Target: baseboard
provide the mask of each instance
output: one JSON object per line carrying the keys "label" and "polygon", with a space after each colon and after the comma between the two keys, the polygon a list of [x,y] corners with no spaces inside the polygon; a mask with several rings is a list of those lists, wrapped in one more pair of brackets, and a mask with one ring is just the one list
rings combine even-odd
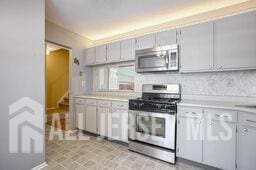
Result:
{"label": "baseboard", "polygon": [[40,170],[48,166],[49,165],[45,162],[31,169],[32,170]]}

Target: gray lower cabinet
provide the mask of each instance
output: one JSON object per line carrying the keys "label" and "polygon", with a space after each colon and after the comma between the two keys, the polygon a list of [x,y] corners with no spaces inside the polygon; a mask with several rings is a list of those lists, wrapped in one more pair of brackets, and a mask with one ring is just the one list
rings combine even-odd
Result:
{"label": "gray lower cabinet", "polygon": [[97,133],[97,106],[95,105],[90,105],[86,104],[85,117],[86,117],[85,121],[86,119],[85,123],[86,122],[85,126],[86,131],[93,133]]}
{"label": "gray lower cabinet", "polygon": [[111,108],[106,106],[107,107],[102,106],[98,106],[97,115],[97,120],[98,130],[98,134],[102,136],[108,136],[109,132],[109,127],[107,126],[109,126],[108,122],[109,124],[109,117],[111,113]]}
{"label": "gray lower cabinet", "polygon": [[109,137],[113,139],[125,142],[128,142],[128,110],[124,109],[113,108],[111,114],[111,135]]}
{"label": "gray lower cabinet", "polygon": [[190,26],[182,28],[177,32],[180,34],[179,36],[180,54],[181,69],[180,67],[181,72],[192,72],[205,71],[209,71],[213,70],[213,65],[214,67],[213,60],[214,62],[213,49],[213,34],[214,36],[213,29],[213,22],[207,22],[209,23],[204,23]]}
{"label": "gray lower cabinet", "polygon": [[244,126],[242,125],[238,127],[238,152],[237,156],[238,160],[238,170],[255,170],[256,168],[256,127]]}
{"label": "gray lower cabinet", "polygon": [[187,106],[178,106],[178,115],[177,138],[177,156],[186,159],[214,167],[226,170],[235,170],[236,168],[237,126],[237,111],[233,110],[212,108]]}
{"label": "gray lower cabinet", "polygon": [[214,52],[216,57],[216,67],[218,70],[227,69],[237,69],[256,68],[256,27],[256,11],[251,12],[222,19],[215,21],[214,25],[215,43],[215,48]]}
{"label": "gray lower cabinet", "polygon": [[210,120],[205,122],[204,130],[203,151],[203,163],[204,163],[208,165],[226,170],[235,170],[236,168],[236,124],[222,121],[212,121]]}
{"label": "gray lower cabinet", "polygon": [[202,145],[203,147],[202,131],[203,129],[201,120],[196,118],[191,118],[179,117],[178,119],[177,146],[177,156],[180,157],[197,162],[202,162]]}
{"label": "gray lower cabinet", "polygon": [[83,130],[85,130],[85,105],[83,104],[75,104],[75,112],[76,120],[75,118],[76,122],[76,128]]}
{"label": "gray lower cabinet", "polygon": [[237,147],[237,158],[238,170],[255,170],[256,168],[256,116],[255,114],[239,112],[239,119]]}

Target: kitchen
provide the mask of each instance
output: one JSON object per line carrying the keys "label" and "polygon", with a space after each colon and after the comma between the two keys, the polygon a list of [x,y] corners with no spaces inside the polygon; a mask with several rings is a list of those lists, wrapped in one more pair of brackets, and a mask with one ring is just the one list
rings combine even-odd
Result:
{"label": "kitchen", "polygon": [[[10,136],[2,139],[0,146],[0,169],[7,170],[47,169],[51,170],[74,169],[129,169],[212,170],[216,169],[231,170],[256,170],[256,17],[256,0],[139,0],[78,0],[74,1],[64,0],[26,0],[22,3],[2,0],[0,5],[1,27],[2,55],[1,67],[2,83],[2,95],[0,127],[1,136]],[[62,120],[65,128],[57,121],[45,119],[46,106],[45,65],[48,50],[45,44],[51,44],[69,51],[68,91],[55,101],[65,101],[69,111]],[[53,117],[60,118],[60,114],[55,112]],[[55,92],[64,87],[61,83]]]}
{"label": "kitchen", "polygon": [[[80,129],[111,138],[117,135],[120,142],[128,143],[130,150],[174,164],[177,156],[178,160],[186,159],[198,165],[202,164],[211,167],[230,170],[235,169],[256,169],[255,158],[256,149],[254,145],[256,138],[255,127],[255,94],[256,40],[251,38],[256,36],[256,11],[250,11],[242,13],[205,22],[193,24],[184,27],[162,31],[130,39],[108,43],[103,45],[92,47],[85,50],[85,65],[94,68],[94,77],[93,84],[95,94],[75,97],[75,104],[76,114],[82,113],[83,117],[79,125]],[[126,95],[115,90],[120,89],[109,90],[97,74],[106,63],[118,67],[119,61],[124,68],[126,61],[128,66],[134,63],[134,68],[136,72],[134,76],[134,90],[137,94],[126,92]],[[151,132],[140,131],[140,123],[146,119],[152,123],[153,119],[160,121],[163,115],[166,123],[161,124],[165,127],[163,136]],[[117,116],[119,132],[110,124],[110,130],[98,134],[101,125],[98,121],[100,114],[111,114],[110,118],[113,122]],[[220,139],[212,140],[205,137],[208,135],[218,135],[227,133],[226,125],[232,136],[226,140]],[[190,128],[199,129],[199,136],[194,140],[186,140],[190,132]],[[131,135],[132,132],[141,133],[149,138],[142,140]],[[125,121],[123,117],[129,118],[132,114],[134,120]],[[171,111],[175,111],[174,118],[167,118],[166,115],[173,115]],[[107,136],[110,131],[117,132]],[[138,120],[140,114],[145,117]],[[170,104],[173,108],[166,109]],[[133,99],[136,95],[141,98]],[[169,139],[176,139],[168,143]],[[168,144],[173,147],[168,148]]]}

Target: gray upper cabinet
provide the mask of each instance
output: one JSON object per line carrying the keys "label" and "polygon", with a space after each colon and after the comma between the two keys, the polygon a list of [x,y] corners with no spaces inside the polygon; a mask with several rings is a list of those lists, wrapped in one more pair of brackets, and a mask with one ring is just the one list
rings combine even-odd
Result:
{"label": "gray upper cabinet", "polygon": [[95,47],[95,64],[102,64],[106,62],[106,45],[103,45]]}
{"label": "gray upper cabinet", "polygon": [[85,50],[85,65],[93,65],[95,62],[95,48],[93,47],[91,48],[89,48]]}
{"label": "gray upper cabinet", "polygon": [[149,34],[144,36],[138,37],[136,39],[136,50],[151,48],[155,47],[156,34]]}
{"label": "gray upper cabinet", "polygon": [[191,118],[179,117],[178,120],[178,127],[177,150],[177,156],[186,159],[191,160],[197,162],[202,162],[202,149],[203,145],[202,132],[202,121],[199,119],[195,118]]}
{"label": "gray upper cabinet", "polygon": [[121,58],[120,56],[121,52],[120,53],[121,48],[120,46],[120,42],[115,42],[107,44],[107,62],[119,62]]}
{"label": "gray upper cabinet", "polygon": [[125,40],[121,41],[121,60],[126,61],[131,60],[135,60],[135,39],[127,39],[129,40]]}
{"label": "gray upper cabinet", "polygon": [[156,33],[156,46],[162,46],[176,44],[177,42],[176,30],[166,30],[168,31],[164,31]]}
{"label": "gray upper cabinet", "polygon": [[256,11],[248,13],[234,16],[225,18],[220,20],[217,20],[214,25],[215,37],[215,46],[216,64],[216,68],[220,70],[225,69],[241,69],[256,68]]}
{"label": "gray upper cabinet", "polygon": [[205,123],[204,132],[204,139],[205,137],[203,144],[203,163],[215,167],[226,170],[235,170],[236,168],[236,125],[235,123],[231,123],[218,121],[208,121]]}
{"label": "gray upper cabinet", "polygon": [[207,22],[209,23],[204,23],[190,26],[183,28],[181,28],[178,32],[180,33],[179,38],[180,49],[181,71],[182,72],[187,72],[208,71],[213,70],[213,41],[214,43],[213,36],[213,22]]}

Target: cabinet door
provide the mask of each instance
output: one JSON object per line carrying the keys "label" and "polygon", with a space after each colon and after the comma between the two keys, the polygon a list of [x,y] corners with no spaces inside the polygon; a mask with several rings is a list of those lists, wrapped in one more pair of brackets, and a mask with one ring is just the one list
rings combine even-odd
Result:
{"label": "cabinet door", "polygon": [[106,45],[102,45],[102,46],[95,47],[95,63],[97,64],[101,64],[106,62]]}
{"label": "cabinet door", "polygon": [[203,152],[203,162],[208,165],[222,169],[229,170],[235,170],[236,168],[236,124],[232,123],[228,123],[223,121],[222,122],[218,121],[208,121],[205,125],[207,126],[203,129],[205,129],[203,147],[204,145]]}
{"label": "cabinet door", "polygon": [[135,60],[135,40],[133,39],[129,39],[127,40],[123,40],[121,43],[121,59],[125,61],[130,60]]}
{"label": "cabinet door", "polygon": [[256,67],[256,27],[256,11],[244,14],[230,17],[215,21],[215,27],[214,25],[215,37],[215,53],[217,65],[217,69],[240,69],[252,67]]}
{"label": "cabinet door", "polygon": [[87,105],[86,106],[86,131],[93,133],[97,133],[97,106]]}
{"label": "cabinet door", "polygon": [[136,50],[151,48],[155,47],[155,34],[150,34],[136,38]]}
{"label": "cabinet door", "polygon": [[113,139],[125,142],[128,142],[128,110],[118,109],[113,109],[111,113],[111,133],[109,137]]}
{"label": "cabinet door", "polygon": [[240,125],[238,129],[238,149],[237,153],[238,165],[238,170],[255,170],[256,168],[256,128],[247,126]]}
{"label": "cabinet door", "polygon": [[116,62],[120,61],[121,57],[120,56],[120,49],[121,51],[120,47],[121,49],[120,45],[120,42],[115,42],[113,43],[107,44],[107,62]]}
{"label": "cabinet door", "polygon": [[169,30],[165,31],[156,33],[156,46],[162,46],[175,44],[177,43],[176,40],[176,30]]}
{"label": "cabinet door", "polygon": [[183,158],[197,162],[202,162],[202,146],[203,148],[202,141],[202,124],[201,120],[192,118],[184,118],[180,117],[179,119],[178,117],[178,126],[177,137],[178,135],[177,144],[177,156]]}
{"label": "cabinet door", "polygon": [[181,71],[184,72],[192,72],[203,71],[212,70],[213,68],[213,60],[214,62],[213,53],[213,22],[207,22],[209,23],[205,23],[191,26],[183,28],[179,31],[177,32],[180,32],[179,40],[178,40],[180,44],[180,51]]}
{"label": "cabinet door", "polygon": [[89,48],[85,50],[85,65],[93,65],[95,62],[95,48]]}
{"label": "cabinet door", "polygon": [[107,137],[109,133],[108,134],[109,129],[108,125],[110,113],[111,112],[111,108],[109,107],[104,107],[98,106],[97,118],[99,119],[97,119],[98,125],[98,135],[99,133],[102,137],[103,136]]}
{"label": "cabinet door", "polygon": [[78,129],[85,130],[85,105],[81,104],[75,104],[76,121],[76,126]]}

